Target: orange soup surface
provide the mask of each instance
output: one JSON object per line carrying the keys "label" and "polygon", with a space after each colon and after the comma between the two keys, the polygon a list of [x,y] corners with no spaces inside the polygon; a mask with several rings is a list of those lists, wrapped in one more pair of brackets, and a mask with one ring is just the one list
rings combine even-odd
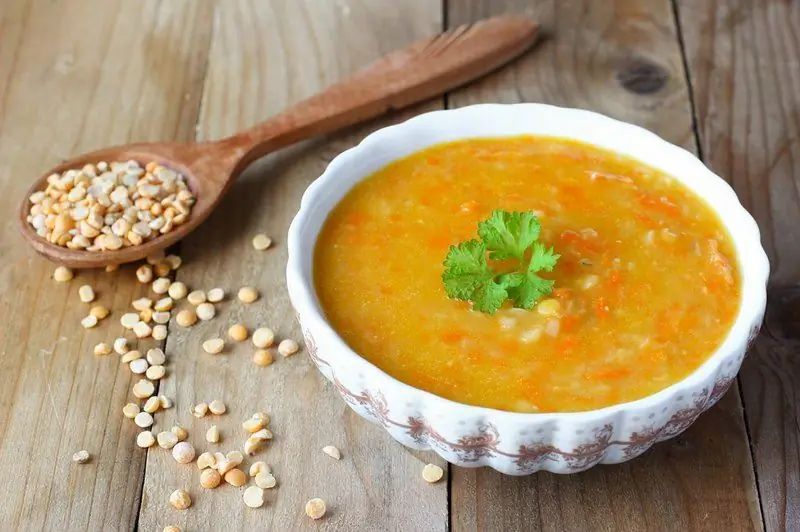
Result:
{"label": "orange soup surface", "polygon": [[[740,279],[732,241],[714,211],[678,181],[633,159],[578,142],[553,138],[529,136],[497,139],[471,139],[434,146],[393,163],[355,186],[331,213],[316,244],[314,271],[317,293],[328,321],[354,351],[392,376],[408,384],[458,402],[516,412],[562,412],[591,410],[648,396],[688,376],[717,349],[733,324],[740,302]],[[554,290],[529,311],[512,307],[509,301],[494,315],[473,311],[469,302],[448,299],[441,278],[449,247],[476,237],[477,224],[496,210],[536,212],[542,227],[539,240],[562,255],[553,272],[541,275],[555,281]]]}

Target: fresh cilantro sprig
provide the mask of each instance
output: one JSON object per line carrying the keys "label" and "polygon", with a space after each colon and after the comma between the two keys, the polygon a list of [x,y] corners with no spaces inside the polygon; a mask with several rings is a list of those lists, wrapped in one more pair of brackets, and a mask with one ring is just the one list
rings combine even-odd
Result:
{"label": "fresh cilantro sprig", "polygon": [[[540,277],[537,272],[553,270],[560,256],[538,241],[541,229],[540,223],[533,212],[510,212],[496,209],[489,218],[477,224],[480,240],[472,239],[450,248],[444,263],[445,268],[442,278],[448,298],[471,301],[475,310],[491,314],[498,310],[506,299],[510,299],[518,308],[531,309],[540,298],[552,292],[554,281]],[[519,265],[514,271],[500,272],[493,270],[487,260],[487,252],[490,260],[514,259]]]}

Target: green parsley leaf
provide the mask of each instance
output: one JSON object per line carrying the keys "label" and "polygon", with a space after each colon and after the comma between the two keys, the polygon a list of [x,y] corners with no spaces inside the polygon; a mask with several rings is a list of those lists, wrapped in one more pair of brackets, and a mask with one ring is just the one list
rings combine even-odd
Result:
{"label": "green parsley leaf", "polygon": [[490,259],[501,260],[509,258],[515,258],[522,261],[526,250],[537,240],[540,234],[540,224],[533,212],[509,212],[495,209],[490,218],[478,224],[478,234],[490,252]]}
{"label": "green parsley leaf", "polygon": [[[510,212],[495,210],[489,218],[479,224],[478,231],[481,241],[473,239],[451,247],[445,260],[442,278],[447,296],[453,299],[472,301],[474,310],[491,314],[497,311],[506,299],[511,299],[517,307],[529,309],[543,296],[552,292],[554,281],[540,277],[537,272],[553,270],[559,257],[553,250],[536,241],[540,233],[540,224],[533,212]],[[487,252],[492,260],[516,259],[521,267],[517,271],[499,273],[492,270],[487,261]],[[529,249],[530,257],[526,259]]]}
{"label": "green parsley leaf", "polygon": [[560,256],[561,255],[555,253],[552,247],[548,249],[540,241],[533,244],[532,254],[528,268],[528,273],[535,273],[538,271],[543,271],[552,272]]}
{"label": "green parsley leaf", "polygon": [[493,278],[476,287],[470,299],[473,303],[473,309],[482,312],[492,314],[497,311],[508,297],[508,293],[505,287],[498,283]]}
{"label": "green parsley leaf", "polygon": [[481,312],[494,313],[508,297],[507,288],[495,280],[495,273],[489,268],[486,258],[486,249],[483,243],[473,239],[451,247],[445,260],[445,270],[442,276],[446,292],[450,298],[462,300],[469,300],[473,302],[473,308]]}
{"label": "green parsley leaf", "polygon": [[445,269],[442,278],[448,296],[455,299],[470,299],[476,287],[493,278],[493,272],[489,269],[486,259],[486,249],[482,243],[473,239],[455,246],[451,246],[444,263]]}
{"label": "green parsley leaf", "polygon": [[526,309],[531,309],[540,298],[551,293],[555,281],[541,278],[536,273],[540,271],[552,271],[560,255],[555,254],[552,248],[546,249],[543,244],[537,242],[533,244],[533,249],[530,262],[524,276],[524,281],[509,291],[509,295],[515,301],[515,306]]}

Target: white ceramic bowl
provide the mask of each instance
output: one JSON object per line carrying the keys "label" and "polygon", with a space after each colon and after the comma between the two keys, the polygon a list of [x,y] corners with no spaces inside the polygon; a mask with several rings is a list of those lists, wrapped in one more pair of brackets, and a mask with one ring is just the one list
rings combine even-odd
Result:
{"label": "white ceramic bowl", "polygon": [[[487,465],[506,474],[522,475],[545,469],[557,473],[576,473],[599,463],[618,463],[635,458],[657,442],[679,435],[704,411],[716,403],[734,381],[748,346],[759,330],[764,314],[769,263],[761,246],[758,227],[727,184],[690,153],[641,128],[591,112],[536,104],[497,105],[486,104],[420,115],[401,124],[379,130],[334,159],[320,178],[307,189],[289,231],[288,289],[312,359],[348,404],[360,415],[383,426],[398,442],[416,449],[432,449],[452,464],[473,467]],[[472,137],[499,137],[533,133],[575,139],[636,158],[679,179],[716,209],[734,241],[742,273],[742,304],[733,328],[717,351],[687,378],[653,395],[634,401],[588,412],[527,414],[507,412],[457,403],[410,386],[391,377],[350,349],[325,319],[314,291],[312,270],[313,254],[318,234],[329,213],[353,185],[393,161],[434,144]]]}

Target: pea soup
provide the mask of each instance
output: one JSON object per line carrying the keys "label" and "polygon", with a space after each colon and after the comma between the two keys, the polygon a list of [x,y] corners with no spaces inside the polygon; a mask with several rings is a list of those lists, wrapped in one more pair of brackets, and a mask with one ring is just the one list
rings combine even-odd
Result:
{"label": "pea soup", "polygon": [[[648,396],[688,376],[716,350],[731,328],[740,304],[740,279],[732,241],[714,211],[677,180],[633,159],[575,141],[546,137],[527,136],[495,139],[470,139],[434,146],[393,163],[356,185],[330,214],[316,245],[314,268],[316,291],[328,321],[354,351],[402,382],[458,402],[516,412],[562,412],[591,410]],[[476,311],[474,303],[449,298],[441,277],[450,247],[475,238],[477,225],[497,210],[535,213],[542,229],[537,240],[560,256],[553,270],[538,273],[554,285],[531,309],[518,308],[508,299],[493,313]],[[504,261],[487,259],[488,264],[502,268]]]}

